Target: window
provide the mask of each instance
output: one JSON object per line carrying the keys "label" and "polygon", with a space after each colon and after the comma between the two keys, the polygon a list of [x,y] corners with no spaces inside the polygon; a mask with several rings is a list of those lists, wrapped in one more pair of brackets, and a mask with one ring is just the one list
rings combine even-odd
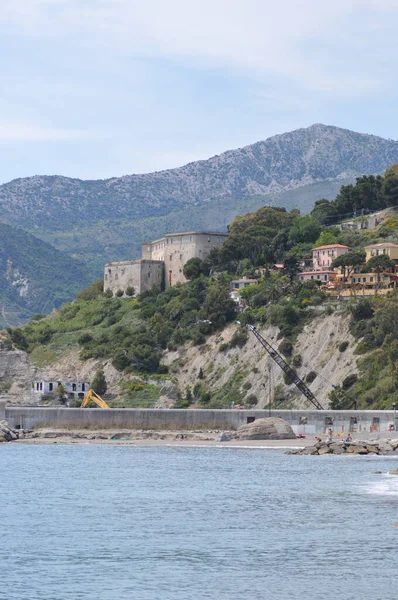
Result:
{"label": "window", "polygon": [[373,282],[374,280],[374,278],[372,277],[370,277],[370,282]]}
{"label": "window", "polygon": [[172,261],[173,255],[170,255],[170,261]]}
{"label": "window", "polygon": [[152,277],[151,276],[151,274],[149,271],[148,273],[148,278]]}
{"label": "window", "polygon": [[366,277],[363,277],[362,281],[365,282],[366,282]]}
{"label": "window", "polygon": [[36,390],[39,390],[39,382],[37,382],[36,385]]}
{"label": "window", "polygon": [[324,277],[325,282],[326,280],[327,282],[328,277],[326,274]]}
{"label": "window", "polygon": [[180,255],[180,260],[184,259],[183,258],[183,256],[181,253]]}
{"label": "window", "polygon": [[53,391],[53,384],[51,381],[49,384],[49,390],[50,392]]}
{"label": "window", "polygon": [[40,382],[40,391],[44,390],[43,389],[43,384],[44,383]]}
{"label": "window", "polygon": [[85,390],[85,383],[82,383],[82,384],[81,388],[84,393]]}
{"label": "window", "polygon": [[72,391],[76,391],[76,385],[74,382],[72,385]]}

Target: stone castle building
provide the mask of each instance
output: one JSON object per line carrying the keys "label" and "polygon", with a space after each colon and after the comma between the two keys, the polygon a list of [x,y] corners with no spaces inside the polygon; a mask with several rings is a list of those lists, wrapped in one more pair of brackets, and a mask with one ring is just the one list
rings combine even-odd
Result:
{"label": "stone castle building", "polygon": [[186,282],[183,272],[184,265],[192,258],[198,258],[203,259],[207,257],[212,249],[221,247],[229,234],[217,232],[182,232],[178,233],[167,234],[162,238],[142,244],[142,259],[136,260],[106,263],[104,270],[104,290],[110,289],[114,293],[119,290],[125,291],[130,286],[134,287],[135,293],[138,294],[150,289],[154,286],[165,287]]}

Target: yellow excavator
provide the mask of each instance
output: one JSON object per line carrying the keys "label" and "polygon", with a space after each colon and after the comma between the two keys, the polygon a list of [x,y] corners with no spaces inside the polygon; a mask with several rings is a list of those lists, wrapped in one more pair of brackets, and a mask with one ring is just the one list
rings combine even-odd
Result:
{"label": "yellow excavator", "polygon": [[90,402],[91,401],[93,401],[98,407],[106,409],[110,409],[110,407],[94,390],[90,389],[89,389],[85,396],[81,406],[81,408],[86,408]]}

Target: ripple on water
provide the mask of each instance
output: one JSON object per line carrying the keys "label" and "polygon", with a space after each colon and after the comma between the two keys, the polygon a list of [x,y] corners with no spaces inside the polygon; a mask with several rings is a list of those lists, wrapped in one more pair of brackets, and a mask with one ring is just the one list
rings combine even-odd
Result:
{"label": "ripple on water", "polygon": [[398,531],[391,526],[398,520],[397,509],[398,477],[370,474],[375,468],[385,473],[393,466],[381,456],[371,463],[362,459],[340,460],[333,458],[286,456],[280,452],[254,449],[180,448],[79,445],[61,446],[36,446],[1,445],[0,450],[1,510],[0,531],[1,600],[111,600],[122,598],[142,600],[200,600],[204,598],[252,600],[317,600],[325,594],[336,600],[380,600],[391,597],[396,578],[395,553]]}

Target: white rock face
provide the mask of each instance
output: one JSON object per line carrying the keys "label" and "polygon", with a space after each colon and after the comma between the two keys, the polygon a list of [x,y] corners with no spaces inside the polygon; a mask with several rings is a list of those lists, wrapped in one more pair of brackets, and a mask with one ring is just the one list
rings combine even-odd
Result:
{"label": "white rock face", "polygon": [[[164,359],[165,363],[173,366],[180,391],[183,394],[187,386],[194,387],[200,369],[204,371],[206,385],[213,391],[227,385],[239,370],[243,373],[242,383],[240,391],[244,393],[244,399],[253,394],[258,400],[257,408],[267,408],[270,389],[275,401],[283,397],[289,400],[296,409],[311,409],[312,406],[294,385],[286,385],[280,368],[265,351],[251,333],[247,342],[242,348],[235,348],[220,352],[220,345],[229,342],[236,329],[236,325],[230,325],[221,332],[210,337],[206,342],[206,353],[201,347],[185,345],[174,352],[167,352]],[[329,402],[328,395],[334,385],[340,384],[348,375],[358,372],[355,353],[356,343],[348,328],[349,317],[335,313],[329,316],[319,316],[306,326],[295,342],[293,356],[301,355],[302,365],[295,370],[303,380],[310,371],[316,372],[317,376],[309,386],[311,390],[326,409]],[[278,328],[268,327],[260,330],[262,334],[276,349],[282,340],[277,340]],[[343,353],[339,351],[339,344],[346,341],[350,344]]]}

